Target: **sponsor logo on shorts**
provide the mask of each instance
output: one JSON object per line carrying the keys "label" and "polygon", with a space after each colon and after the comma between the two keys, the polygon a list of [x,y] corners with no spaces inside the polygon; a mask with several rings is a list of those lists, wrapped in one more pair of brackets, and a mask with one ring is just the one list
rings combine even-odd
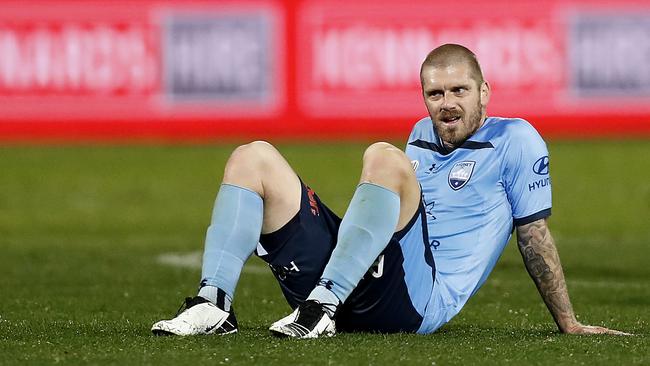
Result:
{"label": "sponsor logo on shorts", "polygon": [[476,163],[473,161],[463,161],[455,164],[451,169],[448,178],[448,182],[450,186],[453,190],[458,190],[462,188],[467,184],[471,177]]}
{"label": "sponsor logo on shorts", "polygon": [[297,273],[301,271],[294,261],[291,261],[288,265],[270,264],[269,265],[269,266],[273,272],[277,277],[279,280],[284,281],[289,273]]}
{"label": "sponsor logo on shorts", "polygon": [[307,193],[312,214],[315,216],[319,216],[319,208],[316,201],[314,196],[315,192],[309,187],[307,187]]}

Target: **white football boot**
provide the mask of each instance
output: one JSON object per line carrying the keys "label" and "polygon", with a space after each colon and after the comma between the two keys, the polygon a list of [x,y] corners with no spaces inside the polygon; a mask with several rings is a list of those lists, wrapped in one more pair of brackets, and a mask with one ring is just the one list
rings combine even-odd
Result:
{"label": "white football boot", "polygon": [[323,309],[323,305],[317,301],[313,300],[307,300],[289,315],[273,323],[269,329],[274,335],[281,337],[289,337],[305,339],[307,338],[330,337],[336,335],[335,323]]}
{"label": "white football boot", "polygon": [[202,297],[197,296],[193,298],[186,298],[175,318],[168,320],[163,320],[156,323],[152,326],[152,332],[156,335],[175,335],[182,336],[215,334],[222,335],[236,333],[238,329],[236,318],[232,307],[228,313]]}

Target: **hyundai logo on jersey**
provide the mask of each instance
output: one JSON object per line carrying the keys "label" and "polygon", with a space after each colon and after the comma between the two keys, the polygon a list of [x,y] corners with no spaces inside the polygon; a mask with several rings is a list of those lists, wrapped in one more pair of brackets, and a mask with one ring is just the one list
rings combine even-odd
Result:
{"label": "hyundai logo on jersey", "polygon": [[471,177],[475,165],[475,161],[464,161],[455,164],[451,169],[448,177],[448,181],[450,186],[453,190],[458,190],[465,186]]}
{"label": "hyundai logo on jersey", "polygon": [[536,161],[533,166],[533,170],[536,174],[541,175],[547,175],[549,172],[549,157],[547,156],[543,156]]}

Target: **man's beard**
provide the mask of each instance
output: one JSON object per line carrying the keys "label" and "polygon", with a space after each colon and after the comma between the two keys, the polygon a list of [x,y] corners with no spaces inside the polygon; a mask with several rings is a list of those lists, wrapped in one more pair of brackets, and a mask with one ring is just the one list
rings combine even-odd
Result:
{"label": "man's beard", "polygon": [[[455,148],[459,146],[478,130],[481,124],[482,112],[482,107],[479,100],[476,106],[467,117],[462,116],[463,122],[451,128],[447,127],[443,121],[436,121],[436,128],[439,135],[445,145],[452,145],[446,147],[451,147]],[[441,119],[458,115],[457,113],[449,112],[445,113],[443,112],[440,116]]]}

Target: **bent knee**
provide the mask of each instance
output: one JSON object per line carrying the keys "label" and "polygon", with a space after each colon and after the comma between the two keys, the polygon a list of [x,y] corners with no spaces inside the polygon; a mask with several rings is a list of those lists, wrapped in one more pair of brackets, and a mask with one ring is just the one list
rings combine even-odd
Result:
{"label": "bent knee", "polygon": [[403,153],[400,149],[389,143],[385,142],[375,142],[366,148],[364,154],[364,158],[367,156],[371,156],[376,154],[389,153],[398,153],[396,152]]}
{"label": "bent knee", "polygon": [[254,141],[235,148],[231,154],[225,166],[224,178],[230,179],[235,178],[242,174],[254,174],[261,171],[264,166],[268,166],[274,157],[279,154],[275,148],[270,143],[263,141]]}
{"label": "bent knee", "polygon": [[254,141],[246,144],[241,145],[234,149],[231,155],[231,159],[249,159],[261,157],[265,156],[270,151],[275,151],[275,148],[269,143],[265,141]]}
{"label": "bent knee", "polygon": [[399,176],[406,176],[414,173],[408,158],[402,150],[389,143],[383,142],[378,142],[369,146],[364,153],[363,162],[364,172],[369,175],[382,174],[389,174]]}
{"label": "bent knee", "polygon": [[400,149],[391,144],[384,142],[378,142],[369,146],[364,153],[363,161],[365,166],[368,165],[374,165],[386,167],[393,169],[407,168],[410,164],[408,159],[404,152]]}
{"label": "bent knee", "polygon": [[275,148],[269,143],[265,141],[254,141],[240,146],[233,150],[227,162],[227,166],[238,166],[240,165],[253,166],[257,167],[272,159],[279,154]]}

